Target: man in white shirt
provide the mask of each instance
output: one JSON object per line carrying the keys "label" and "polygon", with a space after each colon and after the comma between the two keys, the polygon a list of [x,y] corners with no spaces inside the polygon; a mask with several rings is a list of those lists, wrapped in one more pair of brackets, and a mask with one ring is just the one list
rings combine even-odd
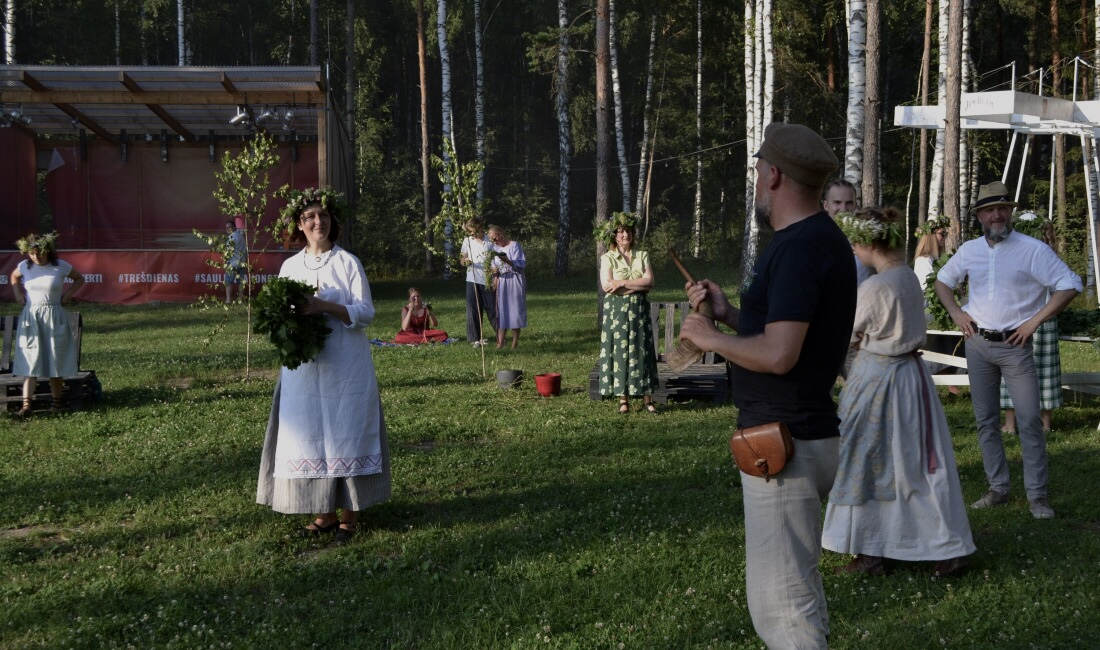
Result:
{"label": "man in white shirt", "polygon": [[[1033,517],[1043,519],[1056,516],[1048,501],[1046,442],[1040,419],[1038,378],[1034,364],[1031,337],[1040,324],[1059,313],[1082,289],[1081,279],[1045,243],[1012,230],[1012,208],[1016,206],[1003,183],[995,182],[982,186],[971,212],[976,214],[985,236],[965,242],[937,274],[936,293],[964,337],[973,408],[978,426],[978,439],[990,489],[970,507],[979,509],[1008,503],[1009,475],[999,421],[999,381],[1003,377],[1015,406],[1023,461],[1024,483]],[[969,304],[960,309],[953,291],[965,278],[969,278]]]}
{"label": "man in white shirt", "polygon": [[485,270],[486,266],[486,253],[489,249],[489,244],[485,238],[485,231],[481,219],[469,219],[465,225],[467,235],[463,240],[460,253],[460,261],[466,268],[466,326],[467,340],[477,347],[483,345],[484,339],[482,328],[482,313],[486,316],[495,331],[496,325],[496,313],[494,297],[487,286]]}

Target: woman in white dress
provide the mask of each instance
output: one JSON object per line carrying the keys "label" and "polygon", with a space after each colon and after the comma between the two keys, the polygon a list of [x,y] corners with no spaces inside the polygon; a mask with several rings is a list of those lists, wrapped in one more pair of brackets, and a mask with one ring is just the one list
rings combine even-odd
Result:
{"label": "woman in white dress", "polygon": [[932,380],[917,352],[926,338],[922,293],[914,273],[906,266],[897,210],[865,208],[837,220],[861,261],[877,272],[859,287],[853,339],[859,350],[840,396],[841,439],[838,472],[828,501],[821,546],[834,552],[854,554],[856,558],[836,571],[884,574],[887,560],[936,561],[934,571],[943,576],[965,570],[966,558],[974,549],[947,422]]}
{"label": "woman in white dress", "polygon": [[[13,375],[24,377],[22,407],[18,412],[19,417],[28,417],[33,413],[32,402],[38,377],[49,377],[52,402],[51,410],[56,413],[62,409],[64,377],[74,375],[78,370],[79,351],[76,340],[76,326],[71,315],[63,307],[85,282],[82,274],[56,255],[57,232],[40,236],[31,234],[17,242],[19,249],[29,257],[19,264],[10,276],[16,302],[23,307],[17,326],[17,345],[13,362]],[[73,281],[65,287],[66,278]]]}
{"label": "woman in white dress", "polygon": [[487,230],[495,255],[492,260],[491,269],[493,274],[496,297],[497,334],[496,347],[501,349],[504,345],[506,331],[511,330],[511,349],[517,349],[521,328],[527,327],[526,290],[526,261],[523,249],[518,242],[509,238],[502,227],[493,225]]}
{"label": "woman in white dress", "polygon": [[283,513],[319,513],[311,523],[299,530],[299,536],[312,537],[333,534],[337,543],[347,543],[356,532],[358,511],[391,498],[390,458],[384,421],[368,335],[363,329],[372,322],[375,312],[367,279],[359,259],[334,243],[339,234],[338,198],[329,188],[311,189],[290,192],[284,219],[289,213],[293,220],[291,239],[304,242],[304,249],[283,263],[279,276],[299,280],[317,288],[303,313],[325,315],[332,330],[317,358],[294,369],[282,368],[275,391],[260,467],[257,501]]}

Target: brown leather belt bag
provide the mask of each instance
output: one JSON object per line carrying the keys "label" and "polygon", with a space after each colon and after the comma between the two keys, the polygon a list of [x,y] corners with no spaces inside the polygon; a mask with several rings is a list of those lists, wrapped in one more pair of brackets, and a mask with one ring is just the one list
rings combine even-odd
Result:
{"label": "brown leather belt bag", "polygon": [[793,440],[785,424],[779,421],[754,427],[738,429],[730,439],[730,450],[741,472],[767,480],[781,472],[787,461],[793,456],[794,450]]}

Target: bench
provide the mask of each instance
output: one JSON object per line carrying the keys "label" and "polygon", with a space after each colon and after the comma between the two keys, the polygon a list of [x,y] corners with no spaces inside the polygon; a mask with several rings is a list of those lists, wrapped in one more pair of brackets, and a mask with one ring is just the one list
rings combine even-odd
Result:
{"label": "bench", "polygon": [[[681,372],[674,372],[665,360],[664,353],[675,348],[679,341],[678,337],[679,327],[691,310],[689,303],[685,302],[656,302],[650,304],[650,314],[658,372],[658,388],[653,395],[653,401],[663,404],[670,399],[709,399],[718,404],[723,403],[728,397],[731,383],[727,364],[721,356],[711,352],[706,353],[703,359]],[[599,368],[598,363],[590,373],[589,391],[590,399],[602,400],[599,390]]]}
{"label": "bench", "polygon": [[[18,410],[22,405],[22,389],[25,377],[12,375],[12,369],[15,353],[18,316],[13,315],[0,316],[0,333],[3,337],[0,349],[0,410]],[[76,336],[78,371],[74,376],[65,377],[62,393],[62,401],[69,410],[79,410],[84,407],[85,403],[93,401],[98,397],[99,383],[94,371],[79,370],[82,338],[82,315],[78,312],[71,312],[77,323]],[[32,398],[32,404],[37,408],[47,408],[53,404],[48,378],[38,378]]]}

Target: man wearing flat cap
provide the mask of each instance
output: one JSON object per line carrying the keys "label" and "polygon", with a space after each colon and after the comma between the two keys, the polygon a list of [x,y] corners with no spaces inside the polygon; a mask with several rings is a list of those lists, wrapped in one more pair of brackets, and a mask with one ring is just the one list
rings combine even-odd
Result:
{"label": "man wearing flat cap", "polygon": [[710,319],[698,314],[688,315],[680,335],[706,351],[717,351],[732,363],[734,401],[738,410],[738,426],[746,428],[779,421],[786,424],[794,440],[794,455],[773,481],[741,473],[745,523],[747,602],[756,632],[769,648],[826,648],[829,625],[819,561],[821,552],[821,503],[831,489],[838,464],[839,420],[831,392],[850,340],[856,301],[855,269],[851,245],[820,204],[822,187],[839,163],[830,146],[815,132],[802,125],[771,123],[756,158],[755,214],[761,226],[775,231],[771,242],[758,258],[751,281],[741,295],[740,309],[734,308],[718,285],[707,279],[684,286],[693,305],[709,299],[716,320],[733,329],[737,334],[722,333]]}
{"label": "man wearing flat cap", "polygon": [[[1000,426],[999,387],[1002,376],[1015,406],[1023,462],[1024,484],[1031,514],[1040,520],[1056,516],[1049,502],[1046,444],[1040,417],[1039,386],[1033,355],[1031,336],[1042,323],[1058,314],[1082,289],[1081,279],[1044,242],[1012,230],[1012,208],[1016,206],[1003,182],[993,182],[981,187],[972,211],[982,226],[984,236],[965,242],[937,274],[935,292],[964,336],[973,408],[977,422],[978,438],[989,488],[971,507],[984,508],[1008,504],[1010,479]],[[969,276],[969,301],[963,308],[957,303],[953,290]]]}

